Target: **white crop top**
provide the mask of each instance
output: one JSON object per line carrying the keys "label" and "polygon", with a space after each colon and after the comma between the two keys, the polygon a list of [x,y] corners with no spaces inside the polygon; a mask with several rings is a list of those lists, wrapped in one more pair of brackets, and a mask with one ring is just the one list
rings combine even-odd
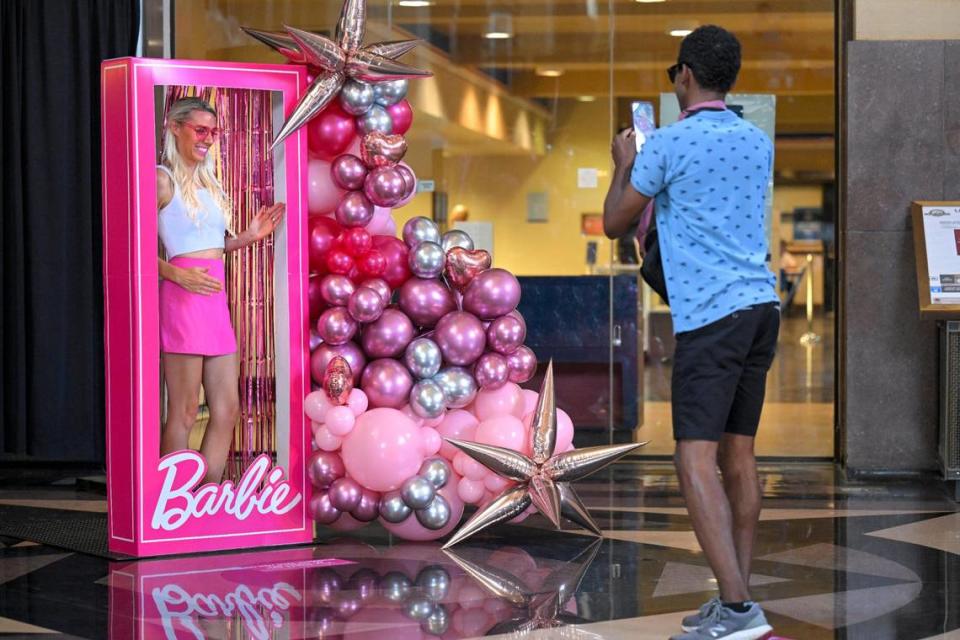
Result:
{"label": "white crop top", "polygon": [[180,189],[168,168],[162,165],[157,166],[169,175],[174,186],[173,196],[169,203],[159,211],[158,226],[159,235],[167,254],[168,259],[181,255],[211,248],[225,249],[226,223],[222,212],[207,189],[198,189],[197,194],[201,207],[196,220],[191,220]]}

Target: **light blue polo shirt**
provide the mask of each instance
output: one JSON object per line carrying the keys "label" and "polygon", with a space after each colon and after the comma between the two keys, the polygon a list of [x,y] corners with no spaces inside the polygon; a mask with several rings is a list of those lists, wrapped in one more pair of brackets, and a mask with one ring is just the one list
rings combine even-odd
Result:
{"label": "light blue polo shirt", "polygon": [[642,194],[654,198],[661,254],[675,334],[698,329],[741,309],[757,304],[778,301],[774,275],[766,265],[768,249],[764,223],[765,201],[773,154],[772,142],[760,129],[730,111],[702,111],[650,134],[635,161],[631,176],[632,186]]}

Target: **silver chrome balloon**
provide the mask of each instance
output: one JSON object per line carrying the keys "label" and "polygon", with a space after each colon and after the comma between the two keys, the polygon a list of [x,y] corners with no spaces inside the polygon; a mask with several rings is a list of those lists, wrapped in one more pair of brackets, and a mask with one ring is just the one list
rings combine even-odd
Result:
{"label": "silver chrome balloon", "polygon": [[409,597],[411,593],[413,585],[409,578],[405,575],[397,571],[392,571],[384,575],[378,584],[378,591],[388,600],[398,603],[406,601]]}
{"label": "silver chrome balloon", "polygon": [[382,106],[374,104],[366,113],[358,118],[358,125],[363,134],[370,133],[376,131],[386,134],[392,134],[393,130],[393,123],[389,114]]}
{"label": "silver chrome balloon", "polygon": [[446,607],[438,603],[428,618],[421,622],[421,629],[430,635],[440,636],[446,633],[450,624],[450,617]]}
{"label": "silver chrome balloon", "polygon": [[469,251],[473,251],[475,247],[473,240],[466,232],[458,229],[453,229],[444,233],[441,239],[441,245],[445,253],[455,247],[459,247]]}
{"label": "silver chrome balloon", "polygon": [[425,568],[418,574],[414,584],[431,600],[435,602],[440,602],[446,597],[449,591],[451,580],[449,573],[441,566],[434,565]]}
{"label": "silver chrome balloon", "polygon": [[404,224],[402,232],[402,238],[409,249],[413,249],[422,242],[431,242],[441,244],[441,236],[437,224],[432,220],[423,216],[417,216],[409,220]]}
{"label": "silver chrome balloon", "polygon": [[398,79],[375,84],[375,100],[377,104],[386,107],[391,106],[401,101],[407,96],[409,81],[405,79]]}
{"label": "silver chrome balloon", "polygon": [[341,105],[346,112],[355,116],[360,116],[368,112],[374,104],[375,96],[375,92],[373,86],[367,83],[354,80],[348,80],[344,84],[340,94],[340,99]]}
{"label": "silver chrome balloon", "polygon": [[445,253],[439,244],[432,242],[422,242],[409,252],[408,258],[409,266],[413,274],[421,278],[429,279],[438,277],[443,271],[445,264]]}
{"label": "silver chrome balloon", "polygon": [[441,457],[426,459],[419,469],[418,475],[425,478],[438,489],[444,487],[448,482],[451,476],[451,469],[449,463]]}
{"label": "silver chrome balloon", "polygon": [[416,620],[425,620],[433,613],[434,605],[429,599],[417,597],[412,599],[405,604],[404,614],[410,618]]}
{"label": "silver chrome balloon", "polygon": [[409,397],[409,402],[414,413],[422,418],[429,419],[437,418],[442,415],[446,408],[446,399],[440,386],[432,380],[426,379],[418,381],[412,388]]}
{"label": "silver chrome balloon", "polygon": [[466,369],[459,367],[449,367],[440,371],[433,379],[441,386],[447,401],[447,407],[453,409],[463,408],[470,404],[475,399],[478,389],[475,381],[471,374]]}
{"label": "silver chrome balloon", "polygon": [[437,343],[428,338],[417,338],[408,345],[404,355],[404,363],[414,376],[418,379],[432,378],[438,373],[442,364],[442,353]]}
{"label": "silver chrome balloon", "polygon": [[379,511],[382,518],[386,521],[392,523],[398,523],[402,522],[411,515],[412,511],[405,503],[399,491],[393,491],[383,495],[379,507]]}
{"label": "silver chrome balloon", "polygon": [[416,510],[425,508],[433,501],[436,494],[436,488],[425,478],[418,476],[414,476],[404,481],[399,492],[405,504],[409,507]]}
{"label": "silver chrome balloon", "polygon": [[430,530],[437,530],[441,529],[449,523],[452,514],[450,505],[442,495],[437,494],[427,507],[414,512],[417,519],[421,525]]}

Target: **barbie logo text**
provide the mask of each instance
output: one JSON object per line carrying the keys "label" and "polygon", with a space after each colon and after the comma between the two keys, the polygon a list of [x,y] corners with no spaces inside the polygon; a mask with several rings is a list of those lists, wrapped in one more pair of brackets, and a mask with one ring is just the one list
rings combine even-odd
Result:
{"label": "barbie logo text", "polygon": [[221,484],[206,484],[195,492],[191,491],[207,472],[204,458],[194,451],[178,451],[162,458],[157,470],[165,474],[162,486],[152,520],[152,528],[173,531],[185,524],[189,519],[215,515],[222,511],[242,521],[253,513],[281,515],[289,512],[302,501],[302,496],[294,490],[290,483],[283,479],[284,470],[273,466],[269,456],[261,455],[247,468],[236,486],[228,481]]}

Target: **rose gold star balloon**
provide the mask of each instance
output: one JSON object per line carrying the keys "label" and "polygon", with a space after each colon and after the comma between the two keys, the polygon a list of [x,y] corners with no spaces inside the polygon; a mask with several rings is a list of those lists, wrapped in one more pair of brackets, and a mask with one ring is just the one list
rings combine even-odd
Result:
{"label": "rose gold star balloon", "polygon": [[542,385],[532,424],[532,458],[510,449],[451,439],[445,440],[501,477],[516,482],[486,506],[478,510],[442,548],[447,549],[486,528],[514,518],[532,504],[559,529],[561,515],[600,536],[601,531],[569,483],[583,478],[605,467],[647,443],[634,443],[612,446],[597,446],[555,455],[556,435],[556,409],[551,360]]}
{"label": "rose gold star balloon", "polygon": [[285,26],[286,33],[282,33],[244,29],[246,33],[271,47],[295,63],[304,63],[321,71],[300,100],[273,142],[274,147],[311,119],[332,101],[349,78],[371,83],[431,76],[431,72],[418,69],[393,60],[416,46],[416,41],[383,42],[361,47],[365,30],[366,0],[344,0],[334,39],[312,32]]}

